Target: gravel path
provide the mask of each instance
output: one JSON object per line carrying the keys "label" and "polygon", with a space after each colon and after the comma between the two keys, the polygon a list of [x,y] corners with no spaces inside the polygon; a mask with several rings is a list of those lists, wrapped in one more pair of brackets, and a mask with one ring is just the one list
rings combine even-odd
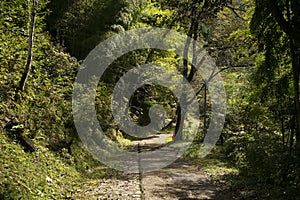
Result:
{"label": "gravel path", "polygon": [[142,178],[142,182],[144,199],[150,200],[155,199],[218,199],[222,200],[225,198],[220,196],[220,189],[213,185],[210,179],[195,167],[189,164],[182,159],[178,159],[176,162],[165,168],[158,171],[143,174]]}
{"label": "gravel path", "polygon": [[[143,199],[148,200],[168,199],[169,200],[178,199],[182,200],[195,199],[203,200],[208,199],[224,200],[229,199],[233,199],[227,194],[222,194],[219,188],[213,184],[211,180],[197,167],[190,164],[182,158],[180,158],[170,165],[160,170],[152,172],[142,174],[141,181],[142,190],[143,194]],[[154,146],[153,147],[158,149],[159,145],[163,145],[166,138],[171,135],[166,134],[162,134],[159,138],[155,138],[141,141],[140,144],[142,151],[144,146],[146,151],[149,151],[149,147]]]}
{"label": "gravel path", "polygon": [[[102,180],[92,189],[84,192],[85,198],[83,199],[100,199],[129,200],[155,200],[164,199],[171,200],[175,199],[182,200],[197,199],[202,200],[209,199],[222,200],[233,199],[227,194],[222,194],[219,188],[213,184],[211,180],[199,169],[197,167],[190,164],[181,158],[170,165],[160,170],[141,174],[125,174],[113,179]],[[139,146],[140,151],[150,151],[158,148],[165,143],[165,139],[171,135],[169,134],[161,134],[161,135],[135,142],[135,145]]]}
{"label": "gravel path", "polygon": [[107,200],[105,199],[118,200],[141,200],[142,198],[140,186],[139,176],[137,175],[121,175],[123,176],[119,179],[110,179],[102,180],[94,186],[94,189],[91,189],[84,192],[84,199]]}

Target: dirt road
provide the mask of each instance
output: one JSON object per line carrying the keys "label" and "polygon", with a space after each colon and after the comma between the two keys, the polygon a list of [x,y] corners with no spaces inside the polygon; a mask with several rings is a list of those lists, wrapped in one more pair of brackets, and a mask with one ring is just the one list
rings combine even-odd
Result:
{"label": "dirt road", "polygon": [[[155,171],[146,173],[134,174],[124,174],[111,179],[101,180],[101,182],[97,183],[96,188],[84,192],[87,199],[125,199],[129,200],[133,199],[137,200],[141,199],[150,200],[155,200],[164,199],[171,200],[175,199],[182,200],[197,199],[202,200],[209,199],[222,200],[233,199],[227,194],[223,194],[220,188],[213,184],[210,178],[197,167],[192,165],[183,159],[180,158],[170,165],[162,169]],[[164,145],[166,138],[170,136],[170,134],[162,134],[157,136],[135,142],[135,146],[139,146],[139,151],[143,152],[146,151],[151,151],[159,148]]]}
{"label": "dirt road", "polygon": [[[232,199],[228,195],[222,194],[221,189],[214,185],[208,176],[203,173],[198,167],[192,165],[183,159],[180,158],[170,165],[160,170],[152,172],[142,174],[141,181],[141,187],[144,200],[165,199],[171,200],[174,199],[186,199],[184,200],[193,199],[221,199],[219,200]],[[158,137],[147,140],[140,141],[139,144],[143,152],[144,147],[149,152],[149,147],[158,148],[160,145],[164,145],[165,139],[171,135],[166,134],[162,134]]]}

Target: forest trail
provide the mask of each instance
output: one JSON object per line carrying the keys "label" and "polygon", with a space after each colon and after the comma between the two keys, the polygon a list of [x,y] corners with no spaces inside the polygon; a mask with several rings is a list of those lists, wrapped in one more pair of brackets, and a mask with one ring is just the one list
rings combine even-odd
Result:
{"label": "forest trail", "polygon": [[[221,189],[214,185],[211,179],[196,166],[189,163],[180,157],[179,159],[172,164],[164,168],[157,171],[149,172],[142,174],[123,174],[114,178],[101,180],[101,182],[97,183],[96,188],[84,192],[84,196],[90,199],[116,199],[137,200],[141,199],[146,200],[155,200],[164,199],[171,200],[176,199],[181,200],[196,199],[203,200],[207,199],[222,200],[233,199],[227,194],[222,194]],[[166,137],[172,136],[169,134],[161,134],[157,136],[135,142],[135,145],[139,146],[141,152],[154,150],[165,144]]]}
{"label": "forest trail", "polygon": [[[223,200],[232,199],[228,194],[221,194],[221,189],[214,185],[211,179],[197,167],[184,160],[183,158],[178,158],[175,162],[168,166],[164,168],[157,171],[150,172],[142,174],[141,181],[141,187],[144,200],[163,199],[173,200],[177,199],[182,200],[194,199],[198,199],[202,200],[207,199]],[[141,150],[145,149],[149,150],[149,147],[155,148],[159,148],[160,145],[164,145],[164,142],[167,137],[171,135],[168,134],[162,134],[158,137],[145,140],[139,142]]]}

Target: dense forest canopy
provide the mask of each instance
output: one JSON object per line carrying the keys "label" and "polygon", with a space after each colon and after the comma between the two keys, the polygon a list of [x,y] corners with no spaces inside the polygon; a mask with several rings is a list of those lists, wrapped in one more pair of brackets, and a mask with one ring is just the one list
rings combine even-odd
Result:
{"label": "dense forest canopy", "polygon": [[[186,39],[182,55],[178,56],[173,50],[143,49],[128,52],[115,60],[104,73],[98,84],[95,101],[98,120],[109,141],[126,150],[137,138],[119,129],[112,113],[111,98],[115,87],[121,77],[129,71],[144,64],[155,63],[165,66],[168,72],[178,71],[195,90],[201,113],[198,119],[200,125],[198,131],[193,134],[194,141],[191,149],[184,154],[187,159],[194,160],[199,159],[199,152],[213,116],[212,109],[210,84],[216,76],[222,76],[226,91],[227,103],[226,120],[216,149],[231,167],[237,169],[238,173],[226,176],[226,185],[241,199],[297,199],[300,187],[300,106],[299,86],[300,66],[300,0],[91,0],[1,0],[0,5],[0,150],[0,199],[54,199],[75,198],[70,191],[79,186],[80,180],[91,178],[101,178],[106,173],[113,171],[92,157],[82,143],[75,128],[72,113],[72,95],[76,75],[85,59],[98,44],[114,35],[138,28],[148,28],[155,27],[175,30],[190,37]],[[161,132],[173,132],[172,142],[190,139],[191,135],[185,134],[182,128],[186,114],[171,89],[155,84],[147,84],[137,89],[130,99],[130,109],[126,110],[134,123],[142,127],[151,123],[149,112],[154,104],[158,104],[164,107],[167,119]],[[188,51],[196,46],[193,40],[201,43],[204,49],[216,64],[216,69],[208,79],[203,78],[193,63],[184,58],[197,59],[197,51]]]}

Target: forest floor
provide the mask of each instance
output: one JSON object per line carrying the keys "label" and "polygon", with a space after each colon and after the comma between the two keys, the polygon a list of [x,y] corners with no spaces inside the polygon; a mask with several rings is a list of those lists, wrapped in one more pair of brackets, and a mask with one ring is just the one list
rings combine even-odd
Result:
{"label": "forest floor", "polygon": [[[93,183],[88,183],[89,187],[83,187],[88,189],[83,189],[83,191],[76,191],[81,193],[80,199],[131,199],[135,200],[142,199],[148,200],[159,199],[186,199],[184,200],[193,199],[211,199],[222,200],[233,199],[231,195],[228,192],[224,193],[221,188],[214,183],[210,176],[201,169],[182,158],[180,158],[172,164],[160,170],[141,174],[125,174],[123,173],[97,181]],[[157,148],[161,145],[164,145],[166,140],[171,134],[160,134],[159,136],[135,142],[135,145],[139,145],[142,152],[152,150]]]}

